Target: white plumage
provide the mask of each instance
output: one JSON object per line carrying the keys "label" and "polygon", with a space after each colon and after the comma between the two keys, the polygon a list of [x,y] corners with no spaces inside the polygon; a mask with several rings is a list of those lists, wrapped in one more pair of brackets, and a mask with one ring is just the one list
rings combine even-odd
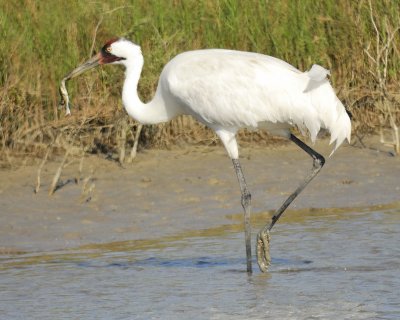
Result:
{"label": "white plumage", "polygon": [[295,126],[309,131],[313,142],[320,129],[324,128],[330,131],[332,135],[332,142],[336,141],[336,148],[342,143],[345,138],[350,139],[350,120],[343,106],[336,96],[326,77],[327,71],[321,67],[314,65],[310,72],[301,72],[290,65],[278,59],[260,54],[225,50],[202,50],[189,52],[179,55],[168,63],[160,78],[160,82],[169,84],[165,87],[183,106],[183,112],[193,114],[201,121],[211,127],[227,127],[236,130],[242,127],[254,128],[265,128],[272,133],[288,137],[290,127]]}
{"label": "white plumage", "polygon": [[[316,64],[307,72],[302,72],[285,62],[270,56],[255,53],[216,49],[191,51],[180,54],[171,60],[164,68],[160,76],[158,88],[154,99],[146,105],[140,102],[136,91],[143,63],[140,47],[126,40],[119,40],[111,44],[111,52],[117,56],[126,58],[117,62],[125,65],[127,69],[123,93],[123,101],[128,113],[140,122],[147,124],[168,121],[180,114],[189,114],[216,131],[222,140],[227,134],[230,138],[241,127],[265,129],[274,135],[289,137],[291,126],[296,126],[304,132],[308,129],[312,142],[316,139],[317,135],[321,128],[327,129],[331,134],[331,143],[336,142],[334,150],[347,138],[350,142],[351,123],[345,109],[335,94],[326,76],[329,72]],[[227,150],[231,158],[238,158],[237,150],[230,150],[227,141],[223,141]]]}
{"label": "white plumage", "polygon": [[331,135],[331,143],[335,142],[333,153],[346,138],[350,142],[351,124],[345,108],[336,96],[327,78],[329,71],[318,65],[313,65],[309,71],[302,72],[285,62],[273,57],[255,53],[215,49],[191,51],[180,54],[171,60],[164,68],[160,76],[159,83],[153,100],[145,104],[140,101],[137,92],[138,83],[143,65],[143,57],[139,46],[123,38],[110,40],[102,49],[100,53],[66,76],[70,78],[98,64],[115,63],[125,65],[126,71],[122,95],[123,103],[129,115],[144,124],[153,124],[168,121],[181,114],[191,115],[215,131],[222,141],[233,162],[240,186],[245,217],[247,271],[251,273],[250,216],[250,196],[238,158],[238,149],[235,135],[240,128],[265,129],[272,134],[286,137],[295,143],[313,158],[312,172],[307,177],[276,212],[271,223],[266,225],[258,234],[257,243],[257,258],[261,270],[266,272],[269,262],[269,232],[287,207],[321,169],[325,161],[323,157],[302,142],[290,132],[291,127],[296,126],[303,132],[308,131],[313,142],[321,128],[328,130]]}

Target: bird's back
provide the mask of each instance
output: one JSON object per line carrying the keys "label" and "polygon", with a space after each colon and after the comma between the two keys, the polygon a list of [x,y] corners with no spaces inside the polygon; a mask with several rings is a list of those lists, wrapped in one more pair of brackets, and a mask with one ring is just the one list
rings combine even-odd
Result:
{"label": "bird's back", "polygon": [[301,129],[308,129],[313,140],[321,128],[326,128],[331,132],[332,142],[336,141],[336,148],[345,138],[350,139],[351,124],[344,107],[336,96],[327,78],[325,69],[318,66],[314,67],[308,72],[302,72],[284,61],[261,54],[228,50],[211,49],[186,52],[177,56],[168,63],[161,74],[160,83],[164,94],[169,94],[180,104],[186,114],[190,114],[211,127],[239,128],[243,127],[256,128],[265,128],[274,134],[287,135],[291,126],[297,126]]}

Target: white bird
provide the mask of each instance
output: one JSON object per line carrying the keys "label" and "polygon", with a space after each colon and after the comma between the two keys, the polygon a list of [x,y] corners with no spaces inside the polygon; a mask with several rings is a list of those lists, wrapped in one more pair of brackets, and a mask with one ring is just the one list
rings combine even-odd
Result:
{"label": "white bird", "polygon": [[256,53],[217,49],[191,51],[180,54],[167,63],[162,71],[154,98],[149,103],[143,103],[136,92],[144,61],[140,47],[125,38],[114,38],[107,42],[98,54],[71,72],[67,77],[71,78],[100,64],[122,64],[126,69],[122,95],[123,104],[128,114],[142,124],[155,124],[168,121],[179,115],[190,115],[213,130],[221,140],[233,164],[239,182],[241,193],[241,203],[244,209],[246,254],[247,258],[247,272],[252,273],[250,220],[251,198],[239,160],[238,146],[235,136],[239,128],[264,129],[274,135],[284,137],[292,141],[313,158],[313,166],[311,172],[275,213],[271,223],[266,224],[257,235],[257,261],[261,271],[265,272],[270,264],[269,249],[269,231],[292,201],[319,172],[325,161],[324,157],[305,144],[290,132],[292,127],[298,127],[303,133],[308,131],[313,142],[321,128],[328,130],[331,135],[330,143],[336,142],[332,153],[347,139],[350,143],[351,125],[350,119],[344,107],[335,94],[327,78],[329,71],[315,64],[309,72],[302,72],[285,62],[273,57]]}

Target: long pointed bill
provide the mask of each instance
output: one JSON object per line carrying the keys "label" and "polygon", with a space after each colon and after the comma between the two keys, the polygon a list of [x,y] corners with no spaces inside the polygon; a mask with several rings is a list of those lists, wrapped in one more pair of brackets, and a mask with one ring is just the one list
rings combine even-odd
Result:
{"label": "long pointed bill", "polygon": [[66,115],[70,115],[71,114],[69,106],[69,98],[68,93],[66,87],[66,81],[67,81],[81,74],[86,71],[91,69],[99,65],[100,63],[101,58],[101,54],[97,54],[88,60],[84,63],[73,70],[69,73],[62,79],[61,84],[59,90],[61,97],[61,99],[59,107],[64,107],[65,105],[66,111]]}
{"label": "long pointed bill", "polygon": [[86,71],[91,69],[99,65],[100,63],[101,56],[99,53],[88,60],[84,63],[73,70],[68,74],[65,76],[63,80],[69,80],[81,74]]}

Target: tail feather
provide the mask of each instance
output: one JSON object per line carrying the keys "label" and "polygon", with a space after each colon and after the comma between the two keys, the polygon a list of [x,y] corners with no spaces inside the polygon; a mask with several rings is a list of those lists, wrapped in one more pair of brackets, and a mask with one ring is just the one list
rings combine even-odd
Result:
{"label": "tail feather", "polygon": [[[328,70],[318,65],[313,65],[309,72],[304,73],[308,76],[309,81],[304,92],[310,95],[313,107],[318,115],[320,122],[320,127],[327,129],[331,135],[330,144],[335,143],[335,145],[330,155],[331,156],[343,142],[346,138],[350,143],[351,127],[351,122],[348,114],[345,108],[341,102],[337,97],[326,76],[330,74]],[[307,125],[312,139],[313,141],[316,135],[315,130],[315,122],[314,125]]]}
{"label": "tail feather", "polygon": [[347,113],[345,108],[341,102],[337,98],[337,106],[338,116],[335,122],[328,128],[331,134],[330,145],[335,141],[335,145],[330,155],[331,156],[343,142],[346,138],[350,144],[351,138],[351,123],[350,118]]}
{"label": "tail feather", "polygon": [[316,88],[322,84],[326,81],[327,81],[327,75],[328,77],[330,75],[330,71],[316,64],[315,63],[307,73],[307,75],[309,78],[309,80],[304,92],[308,92]]}

